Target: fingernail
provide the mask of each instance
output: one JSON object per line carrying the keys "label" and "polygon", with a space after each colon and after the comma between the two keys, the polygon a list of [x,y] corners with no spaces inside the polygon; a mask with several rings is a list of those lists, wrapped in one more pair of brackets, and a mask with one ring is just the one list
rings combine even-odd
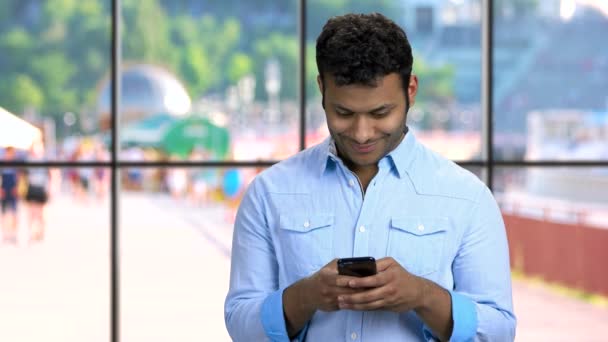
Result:
{"label": "fingernail", "polygon": [[344,301],[344,297],[343,296],[339,296],[338,299],[339,302],[343,302]]}

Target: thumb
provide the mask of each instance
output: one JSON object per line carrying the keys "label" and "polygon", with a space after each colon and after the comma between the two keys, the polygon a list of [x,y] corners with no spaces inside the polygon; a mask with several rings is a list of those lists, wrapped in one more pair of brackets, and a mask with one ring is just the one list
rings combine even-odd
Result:
{"label": "thumb", "polygon": [[380,272],[384,271],[390,267],[390,266],[395,264],[397,262],[391,257],[386,257],[384,258],[378,259],[376,263],[377,271]]}

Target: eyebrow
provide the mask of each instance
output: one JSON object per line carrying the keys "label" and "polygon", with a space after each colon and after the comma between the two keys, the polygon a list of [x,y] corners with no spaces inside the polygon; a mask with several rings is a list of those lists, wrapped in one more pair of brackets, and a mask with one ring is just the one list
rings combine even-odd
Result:
{"label": "eyebrow", "polygon": [[[397,106],[395,105],[397,104],[384,104],[367,112],[372,113],[377,113],[386,110],[392,109]],[[341,105],[337,104],[332,104],[336,109],[350,113],[354,113],[354,111]]]}

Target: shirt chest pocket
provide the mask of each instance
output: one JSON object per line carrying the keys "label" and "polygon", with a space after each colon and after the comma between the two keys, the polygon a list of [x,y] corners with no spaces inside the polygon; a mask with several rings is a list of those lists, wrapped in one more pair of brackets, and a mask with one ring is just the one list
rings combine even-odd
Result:
{"label": "shirt chest pocket", "polygon": [[334,216],[329,214],[317,214],[313,215],[280,215],[279,230],[280,247],[284,264],[288,273],[295,271],[299,277],[307,276],[315,272],[330,261],[333,255],[333,230]]}
{"label": "shirt chest pocket", "polygon": [[429,275],[438,271],[444,251],[445,238],[449,225],[449,220],[445,217],[403,217],[401,218],[392,218],[390,228],[387,254],[395,259],[407,270],[411,273],[420,276]]}

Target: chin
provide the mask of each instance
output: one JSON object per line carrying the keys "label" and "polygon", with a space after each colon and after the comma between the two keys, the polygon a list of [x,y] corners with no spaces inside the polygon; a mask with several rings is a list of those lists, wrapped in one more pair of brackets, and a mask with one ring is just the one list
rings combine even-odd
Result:
{"label": "chin", "polygon": [[380,159],[376,156],[370,156],[368,157],[350,158],[353,164],[359,167],[360,167],[376,166]]}

